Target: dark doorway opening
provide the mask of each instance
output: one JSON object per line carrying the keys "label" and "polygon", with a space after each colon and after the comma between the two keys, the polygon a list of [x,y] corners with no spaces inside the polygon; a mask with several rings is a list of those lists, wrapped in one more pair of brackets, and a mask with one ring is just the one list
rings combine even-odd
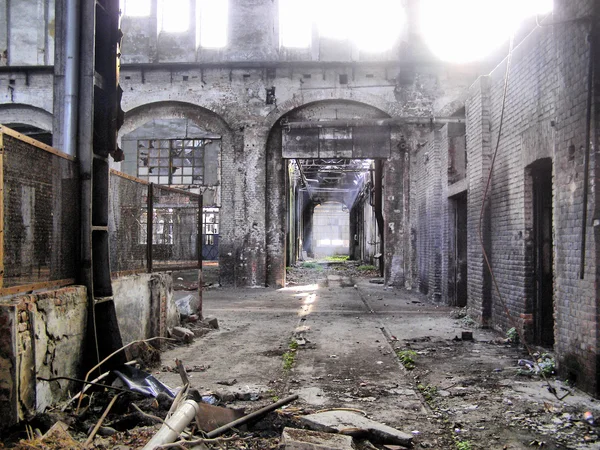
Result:
{"label": "dark doorway opening", "polygon": [[552,225],[553,219],[552,196],[552,162],[548,158],[532,164],[531,168],[533,191],[532,201],[533,215],[534,272],[534,338],[539,345],[551,347],[554,345],[554,326],[553,269],[553,248]]}
{"label": "dark doorway opening", "polygon": [[463,307],[467,305],[467,206],[467,194],[464,192],[451,198],[452,211],[453,215],[452,251],[450,256],[449,291],[449,298],[452,305]]}

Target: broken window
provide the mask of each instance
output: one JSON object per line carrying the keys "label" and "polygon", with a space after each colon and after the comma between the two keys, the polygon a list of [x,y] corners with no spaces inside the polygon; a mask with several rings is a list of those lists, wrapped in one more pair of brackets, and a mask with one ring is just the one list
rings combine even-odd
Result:
{"label": "broken window", "polygon": [[161,0],[158,15],[159,30],[166,32],[184,32],[188,30],[190,22],[190,0]]}
{"label": "broken window", "polygon": [[203,226],[204,245],[214,245],[215,241],[215,235],[219,234],[219,208],[203,208],[203,216],[202,220]]}
{"label": "broken window", "polygon": [[150,15],[151,9],[151,0],[121,0],[121,8],[125,16],[142,17],[146,17]]}
{"label": "broken window", "polygon": [[138,156],[138,169],[137,176],[152,183],[170,185],[202,185],[204,180],[204,145],[213,141],[204,139],[151,139],[151,140],[137,140]]}
{"label": "broken window", "polygon": [[221,48],[225,47],[227,43],[228,19],[228,0],[197,0],[196,7],[196,16],[197,29],[196,38],[197,46],[208,48]]}

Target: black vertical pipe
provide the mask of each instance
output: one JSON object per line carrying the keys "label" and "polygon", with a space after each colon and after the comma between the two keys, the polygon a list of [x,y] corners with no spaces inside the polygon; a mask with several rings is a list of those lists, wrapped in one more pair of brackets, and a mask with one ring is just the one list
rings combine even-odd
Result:
{"label": "black vertical pipe", "polygon": [[147,242],[146,246],[147,254],[147,272],[150,273],[152,272],[153,260],[152,248],[153,240],[153,189],[154,184],[149,182],[148,186],[147,205]]}
{"label": "black vertical pipe", "polygon": [[583,197],[582,201],[583,205],[581,228],[580,267],[579,273],[580,279],[584,279],[585,269],[586,247],[587,216],[588,204],[589,178],[589,170],[591,130],[593,90],[593,78],[594,72],[593,68],[594,60],[594,42],[595,36],[594,23],[592,20],[590,32],[588,36],[589,52],[588,66],[587,89],[586,119],[585,140],[584,164]]}
{"label": "black vertical pipe", "polygon": [[201,194],[198,200],[198,205],[199,209],[198,216],[197,244],[198,260],[198,266],[200,270],[202,270],[203,258],[203,238],[204,224],[203,219],[204,221],[203,208],[203,195]]}
{"label": "black vertical pipe", "polygon": [[374,210],[380,236],[380,265],[379,263],[380,271],[380,276],[384,277],[384,220],[382,210],[382,189],[383,167],[383,161],[380,159],[375,160],[374,187]]}

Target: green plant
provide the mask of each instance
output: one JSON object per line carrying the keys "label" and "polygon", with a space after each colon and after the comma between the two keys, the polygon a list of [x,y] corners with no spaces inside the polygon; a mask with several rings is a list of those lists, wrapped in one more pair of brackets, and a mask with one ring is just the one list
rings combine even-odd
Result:
{"label": "green plant", "polygon": [[472,447],[470,442],[469,441],[461,440],[457,439],[455,442],[456,446],[456,450],[472,450]]}
{"label": "green plant", "polygon": [[333,255],[331,256],[327,256],[325,259],[328,261],[338,261],[340,262],[349,260],[349,256],[347,255]]}
{"label": "green plant", "polygon": [[362,265],[357,267],[357,270],[362,271],[373,271],[377,270],[377,267],[373,265]]}
{"label": "green plant", "polygon": [[297,350],[298,348],[298,344],[296,340],[292,340],[288,346],[289,349],[292,350]]}
{"label": "green plant", "polygon": [[290,350],[290,351],[285,352],[282,356],[283,360],[283,368],[285,371],[289,371],[292,367],[294,364],[296,355],[295,351]]}
{"label": "green plant", "polygon": [[438,389],[434,386],[428,385],[418,384],[417,387],[424,397],[425,399],[428,403],[432,401],[437,394]]}
{"label": "green plant", "polygon": [[415,359],[417,355],[416,351],[410,350],[396,350],[396,353],[400,361],[404,367],[408,370],[413,370],[415,367]]}
{"label": "green plant", "polygon": [[311,269],[323,270],[323,268],[319,263],[307,261],[302,263],[302,268]]}
{"label": "green plant", "polygon": [[507,332],[507,337],[513,344],[517,344],[520,342],[519,337],[519,335],[516,329],[517,328],[511,327]]}
{"label": "green plant", "polygon": [[538,361],[538,365],[541,373],[545,376],[550,376],[555,374],[556,366],[555,360],[549,353],[543,353]]}

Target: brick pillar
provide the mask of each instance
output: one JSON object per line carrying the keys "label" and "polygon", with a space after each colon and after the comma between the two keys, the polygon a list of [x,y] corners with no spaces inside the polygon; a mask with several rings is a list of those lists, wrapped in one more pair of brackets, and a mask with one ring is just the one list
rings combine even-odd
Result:
{"label": "brick pillar", "polygon": [[403,286],[405,282],[405,228],[405,210],[404,181],[407,164],[405,164],[406,150],[406,140],[399,129],[391,129],[391,143],[392,149],[390,158],[384,162],[383,197],[384,235],[384,275],[386,285],[395,286]]}
{"label": "brick pillar", "polygon": [[282,132],[280,127],[274,127],[268,138],[266,152],[267,156],[266,167],[267,174],[266,201],[266,269],[267,273],[266,282],[267,286],[280,287],[285,287],[285,272],[286,262],[285,258],[286,218],[285,165],[281,155],[281,146]]}
{"label": "brick pillar", "polygon": [[[490,91],[491,81],[489,76],[482,76],[471,86],[466,104],[467,124],[467,157],[468,163],[467,174],[469,181],[467,202],[468,216],[467,221],[468,243],[468,303],[469,311],[485,326],[491,316],[491,286],[489,272],[485,264],[480,243],[478,231],[482,202],[490,166],[492,153],[490,115],[491,104]],[[490,258],[490,198],[488,194],[482,224],[482,233],[484,244]]]}

